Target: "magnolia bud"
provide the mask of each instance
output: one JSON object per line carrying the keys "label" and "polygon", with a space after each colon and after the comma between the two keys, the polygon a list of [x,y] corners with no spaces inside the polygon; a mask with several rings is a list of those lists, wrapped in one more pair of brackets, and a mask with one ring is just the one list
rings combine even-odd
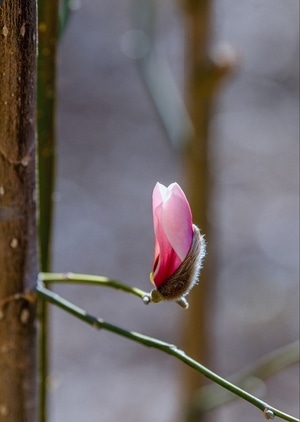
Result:
{"label": "magnolia bud", "polygon": [[191,247],[186,257],[182,262],[177,270],[163,283],[151,292],[151,300],[154,302],[158,302],[158,294],[163,298],[160,300],[177,300],[184,308],[188,306],[185,298],[189,293],[190,291],[198,281],[202,265],[202,261],[205,255],[206,244],[203,235],[201,235],[198,227],[193,224],[194,233]]}
{"label": "magnolia bud", "polygon": [[149,278],[155,287],[148,296],[143,298],[144,303],[148,303],[152,302],[157,303],[163,300],[174,300],[181,306],[186,309],[188,304],[185,298],[193,286],[197,283],[202,265],[202,260],[205,255],[206,243],[197,226],[193,224],[190,206],[184,193],[177,183],[173,183],[167,187],[159,183],[157,183],[154,189],[152,198],[153,216],[155,238],[154,257],[152,271]]}
{"label": "magnolia bud", "polygon": [[186,257],[178,268],[171,276],[155,289],[151,293],[151,301],[158,302],[161,300],[176,300],[179,304],[187,309],[188,305],[185,298],[193,287],[198,281],[202,265],[202,261],[205,255],[206,243],[203,235],[200,234],[199,228],[195,225],[193,225],[194,234],[191,247]]}

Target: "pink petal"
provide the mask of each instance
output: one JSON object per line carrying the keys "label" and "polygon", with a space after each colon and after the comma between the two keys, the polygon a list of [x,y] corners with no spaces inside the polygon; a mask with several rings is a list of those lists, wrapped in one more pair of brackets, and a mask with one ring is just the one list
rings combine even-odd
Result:
{"label": "pink petal", "polygon": [[193,234],[191,209],[183,192],[176,182],[167,187],[157,182],[153,192],[153,215],[155,238],[155,247],[153,267],[153,283],[158,286],[174,273],[185,258],[191,246]]}
{"label": "pink petal", "polygon": [[177,183],[173,183],[167,188],[170,192],[169,196],[163,203],[163,208],[162,223],[164,231],[170,244],[182,261],[184,260],[191,246],[193,236],[192,217],[190,206],[184,193]]}

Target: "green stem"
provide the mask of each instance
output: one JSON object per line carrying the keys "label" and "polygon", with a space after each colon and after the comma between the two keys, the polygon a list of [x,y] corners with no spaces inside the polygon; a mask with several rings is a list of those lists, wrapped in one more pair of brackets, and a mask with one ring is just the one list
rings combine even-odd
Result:
{"label": "green stem", "polygon": [[55,144],[55,104],[56,100],[55,96],[56,92],[56,55],[58,32],[58,12],[59,0],[48,1],[38,1],[38,68],[37,91],[37,118],[38,140],[38,170],[39,192],[39,231],[40,253],[41,269],[46,272],[50,266],[50,252],[52,220],[52,196],[54,188]]}
{"label": "green stem", "polygon": [[63,273],[40,273],[38,278],[46,284],[51,283],[70,283],[87,284],[108,287],[126,292],[142,298],[148,295],[148,293],[140,289],[133,287],[127,285],[115,280],[113,280],[103,276],[89,275],[85,274]]}
{"label": "green stem", "polygon": [[[296,363],[299,362],[299,340],[296,341],[271,352],[261,358],[253,364],[245,368],[239,372],[233,375],[229,378],[231,382],[243,388],[251,389],[253,391],[262,385],[263,380]],[[201,388],[195,394],[190,405],[189,411],[197,420],[197,415],[198,415],[211,410],[228,403],[235,399],[236,397],[227,391],[220,389],[219,385],[211,384]]]}
{"label": "green stem", "polygon": [[[43,0],[38,2],[38,69],[37,92],[37,121],[38,143],[38,168],[39,202],[39,234],[40,256],[40,266],[43,271],[47,271],[50,266],[50,254],[51,240],[52,218],[53,209],[52,204],[52,196],[54,188],[55,144],[55,105],[56,83],[56,53],[58,34],[58,14],[59,0],[47,1]],[[40,323],[39,338],[39,364],[40,368],[39,379],[39,422],[45,422],[47,418],[47,394],[48,352],[49,347],[48,342],[48,331],[47,326],[48,322],[47,307],[47,302],[41,301],[39,308],[39,319]]]}
{"label": "green stem", "polygon": [[42,299],[55,305],[81,320],[97,329],[103,329],[124,337],[148,347],[151,347],[162,351],[185,363],[206,377],[252,404],[266,414],[270,414],[269,418],[276,416],[290,422],[300,422],[298,419],[283,412],[269,405],[216,374],[187,355],[176,346],[154,338],[132,331],[128,331],[89,314],[81,308],[71,303],[57,294],[46,288],[40,281],[37,287],[37,293]]}

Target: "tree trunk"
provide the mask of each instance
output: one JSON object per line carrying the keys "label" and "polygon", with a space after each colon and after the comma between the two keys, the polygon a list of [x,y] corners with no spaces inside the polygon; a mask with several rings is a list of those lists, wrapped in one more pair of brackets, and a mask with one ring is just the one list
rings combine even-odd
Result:
{"label": "tree trunk", "polygon": [[[210,70],[208,51],[210,32],[210,14],[211,0],[183,0],[185,28],[185,64],[186,100],[194,131],[193,136],[188,140],[185,155],[187,191],[193,214],[194,221],[199,227],[202,233],[209,237],[209,230],[207,217],[209,188],[208,171],[208,130],[211,113],[211,105],[212,97],[207,85],[207,80]],[[185,316],[183,338],[184,348],[189,354],[207,366],[209,360],[208,346],[210,325],[208,315],[208,295],[211,283],[207,257],[200,278],[200,283],[193,291],[189,298],[190,308]],[[207,382],[205,378],[187,368],[184,372],[184,390],[187,398],[191,398],[197,389]]]}
{"label": "tree trunk", "polygon": [[[192,137],[187,140],[185,155],[187,191],[193,214],[194,221],[205,235],[208,242],[208,255],[205,260],[199,284],[189,297],[190,308],[185,317],[183,331],[183,346],[186,352],[205,365],[210,365],[210,350],[212,327],[211,319],[212,315],[215,284],[212,257],[214,246],[212,241],[212,232],[208,217],[210,199],[211,183],[209,160],[209,127],[212,114],[215,95],[222,81],[234,64],[234,58],[224,49],[219,51],[213,59],[209,52],[211,35],[212,11],[212,0],[182,0],[185,26],[185,58],[186,102],[193,126],[194,132]],[[184,368],[183,389],[187,401],[191,403],[194,393],[208,381],[190,368]],[[195,417],[188,409],[188,421],[204,421],[205,415]]]}
{"label": "tree trunk", "polygon": [[36,195],[35,177],[36,125],[36,0],[4,0],[0,6],[0,276],[0,421],[21,422],[33,422],[37,420],[36,403],[36,381],[37,377],[36,350],[36,304],[34,300],[37,275]]}

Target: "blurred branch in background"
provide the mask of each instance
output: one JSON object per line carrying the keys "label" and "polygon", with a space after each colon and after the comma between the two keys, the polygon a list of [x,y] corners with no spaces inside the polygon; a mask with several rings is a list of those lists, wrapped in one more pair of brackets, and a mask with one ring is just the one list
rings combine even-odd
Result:
{"label": "blurred branch in background", "polygon": [[[299,362],[299,340],[271,352],[261,358],[253,364],[248,366],[237,373],[229,377],[229,381],[243,389],[250,391],[257,396],[260,392],[265,390],[264,380],[286,368]],[[195,393],[190,405],[189,412],[191,420],[199,420],[203,412],[207,412],[228,403],[238,397],[214,384],[210,384],[201,388]]]}
{"label": "blurred branch in background", "polygon": [[[233,52],[228,46],[219,49],[213,57],[209,54],[211,1],[207,0],[203,1],[188,0],[182,2],[186,36],[186,108],[167,63],[158,53],[155,47],[155,25],[156,7],[155,2],[148,0],[134,1],[134,25],[136,29],[129,34],[130,38],[127,42],[132,49],[129,55],[137,59],[143,80],[149,92],[161,120],[171,141],[176,148],[184,152],[187,188],[195,221],[205,235],[210,233],[207,220],[207,215],[209,196],[209,184],[207,152],[208,146],[208,129],[211,117],[212,107],[215,92],[223,78],[231,70],[235,63],[235,57]],[[213,280],[207,264],[203,271],[200,284],[191,297],[192,305],[190,311],[186,317],[183,333],[185,348],[201,362],[207,362],[209,321],[208,309],[211,305]],[[202,379],[194,372],[186,371],[183,389],[187,399],[198,389]]]}
{"label": "blurred branch in background", "polygon": [[80,7],[80,0],[74,1],[76,0],[59,0],[59,8],[58,12],[59,24],[59,35],[61,36],[63,33],[67,25],[69,19],[72,12],[73,11]]}
{"label": "blurred branch in background", "polygon": [[[209,364],[209,353],[210,333],[212,325],[210,320],[214,297],[214,275],[212,269],[212,259],[210,255],[213,246],[210,242],[212,238],[208,220],[208,215],[210,196],[210,184],[208,154],[209,146],[209,126],[212,115],[213,102],[218,88],[223,79],[235,65],[235,56],[230,48],[221,48],[214,57],[209,51],[211,31],[211,16],[212,0],[182,0],[183,15],[185,31],[185,72],[186,102],[193,126],[193,134],[186,141],[184,154],[186,175],[187,192],[190,202],[195,222],[206,236],[208,243],[208,254],[199,285],[191,296],[190,312],[185,315],[183,331],[183,344],[188,353],[204,364]],[[204,382],[203,378],[199,377],[197,373],[186,370],[184,375],[184,384],[182,388],[187,402]]]}
{"label": "blurred branch in background", "polygon": [[170,68],[166,60],[157,50],[155,42],[156,5],[154,1],[150,0],[134,0],[132,9],[134,30],[128,32],[127,36],[124,40],[124,46],[128,55],[136,60],[140,70],[143,81],[153,102],[161,122],[171,142],[176,149],[183,150],[185,141],[190,138],[193,128],[187,110]]}

